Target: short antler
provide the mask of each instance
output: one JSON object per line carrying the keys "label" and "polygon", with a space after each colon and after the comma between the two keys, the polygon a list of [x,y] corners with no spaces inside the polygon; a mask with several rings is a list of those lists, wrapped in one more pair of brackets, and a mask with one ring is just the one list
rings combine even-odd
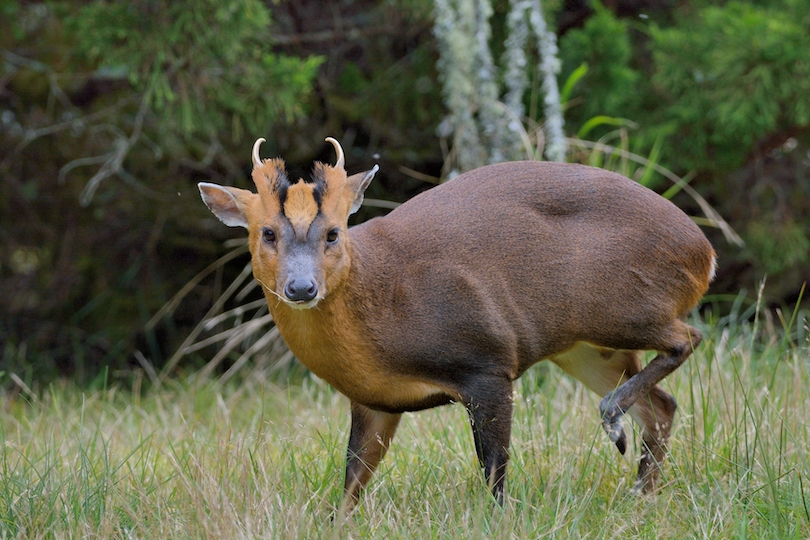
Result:
{"label": "short antler", "polygon": [[327,137],[324,141],[331,143],[334,147],[337,155],[337,159],[334,168],[338,168],[345,169],[344,153],[342,148],[339,142],[335,139],[331,137]]}
{"label": "short antler", "polygon": [[259,156],[259,148],[262,143],[266,141],[264,138],[259,138],[254,142],[252,153],[254,165],[256,167],[262,167],[262,162]]}

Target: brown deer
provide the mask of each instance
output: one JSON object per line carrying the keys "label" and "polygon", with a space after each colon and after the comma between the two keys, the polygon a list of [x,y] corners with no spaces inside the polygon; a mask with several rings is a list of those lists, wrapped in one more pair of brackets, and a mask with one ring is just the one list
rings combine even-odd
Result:
{"label": "brown deer", "polygon": [[[489,165],[469,172],[417,196],[386,215],[347,229],[347,220],[361,205],[364,193],[378,168],[350,176],[345,172],[343,151],[336,139],[328,138],[338,154],[335,166],[315,163],[311,181],[288,179],[282,159],[262,160],[259,156],[260,138],[254,143],[252,178],[259,193],[207,183],[198,184],[204,202],[225,225],[247,227],[254,277],[261,284],[274,320],[287,344],[301,362],[351,400],[351,422],[344,489],[344,502],[353,504],[388,448],[403,413],[461,401],[471,420],[478,457],[494,496],[502,502],[512,419],[512,382],[538,361],[548,359],[602,397],[600,413],[604,429],[623,455],[627,445],[621,419],[626,412],[641,425],[642,449],[635,490],[646,494],[656,488],[677,402],[657,384],[685,361],[702,339],[700,332],[683,321],[707,290],[715,269],[715,254],[708,240],[686,214],[656,193],[621,175],[581,165],[528,161]],[[647,349],[659,353],[642,370],[639,354]]]}

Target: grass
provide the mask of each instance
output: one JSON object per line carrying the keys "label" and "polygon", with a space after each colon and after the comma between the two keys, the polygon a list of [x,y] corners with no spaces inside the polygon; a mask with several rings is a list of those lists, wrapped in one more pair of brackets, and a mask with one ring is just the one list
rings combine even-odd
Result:
{"label": "grass", "polygon": [[392,447],[351,518],[332,522],[333,508],[339,503],[348,426],[348,401],[319,380],[305,376],[292,385],[276,386],[257,375],[219,385],[168,383],[139,395],[119,387],[84,394],[68,382],[52,386],[42,395],[6,394],[0,403],[0,538],[700,538],[810,538],[810,372],[806,320],[799,316],[789,340],[746,324],[718,321],[705,330],[706,339],[693,357],[664,383],[681,404],[660,489],[656,497],[630,497],[637,453],[621,457],[600,429],[597,412],[598,398],[552,367],[536,366],[515,385],[515,418],[506,505],[499,509],[489,497],[476,462],[469,425],[462,407],[452,406],[405,416]]}

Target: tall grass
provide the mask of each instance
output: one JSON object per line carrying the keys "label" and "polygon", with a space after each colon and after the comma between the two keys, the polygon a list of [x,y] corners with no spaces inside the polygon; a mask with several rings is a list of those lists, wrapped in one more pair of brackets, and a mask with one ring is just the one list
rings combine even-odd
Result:
{"label": "tall grass", "polygon": [[352,517],[331,521],[340,497],[348,422],[348,401],[322,382],[307,375],[288,385],[275,385],[258,373],[218,384],[163,383],[140,395],[118,386],[85,395],[69,383],[51,386],[42,396],[4,395],[0,420],[0,538],[503,538],[810,538],[810,369],[807,314],[798,314],[788,332],[768,332],[762,316],[753,324],[730,318],[703,324],[707,338],[693,357],[664,383],[681,405],[657,497],[629,496],[637,454],[620,457],[598,426],[598,398],[555,369],[538,365],[515,384],[515,417],[506,504],[499,509],[490,498],[477,465],[466,414],[458,405],[406,415],[390,450]]}

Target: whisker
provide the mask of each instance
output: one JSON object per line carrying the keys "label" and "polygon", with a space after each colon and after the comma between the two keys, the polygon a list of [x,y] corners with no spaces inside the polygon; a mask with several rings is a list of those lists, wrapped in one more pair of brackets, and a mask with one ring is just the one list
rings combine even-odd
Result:
{"label": "whisker", "polygon": [[[261,284],[264,288],[275,296],[281,301],[291,307],[296,309],[300,309],[303,307],[299,304],[291,301],[285,298],[272,289],[270,288],[259,279],[254,276],[254,279]],[[314,300],[315,300],[315,304],[313,308],[317,309],[320,301],[324,299],[325,295],[321,296],[317,296]]]}
{"label": "whisker", "polygon": [[259,279],[254,276],[254,279],[261,284],[264,288],[275,296],[280,300],[285,303],[289,304],[293,304],[284,298],[275,291],[274,290],[270,288]]}

